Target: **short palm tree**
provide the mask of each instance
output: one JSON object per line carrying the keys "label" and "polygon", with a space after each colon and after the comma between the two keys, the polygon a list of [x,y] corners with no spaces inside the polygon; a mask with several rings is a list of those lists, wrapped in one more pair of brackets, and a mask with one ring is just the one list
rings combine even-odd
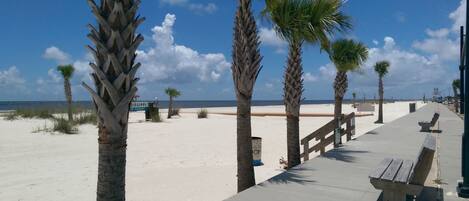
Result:
{"label": "short palm tree", "polygon": [[138,80],[135,76],[140,64],[135,62],[136,56],[136,51],[143,38],[141,34],[136,34],[137,27],[145,20],[136,15],[140,4],[140,0],[100,0],[98,6],[94,0],[88,0],[89,5],[97,20],[98,28],[89,25],[90,33],[87,37],[91,40],[95,47],[88,46],[95,59],[94,63],[89,63],[93,71],[92,75],[95,85],[95,90],[83,82],[83,86],[88,90],[92,97],[98,116],[98,138],[99,148],[97,190],[97,201],[125,201],[125,183],[127,138],[128,122],[130,103],[137,91],[136,84]]}
{"label": "short palm tree", "polygon": [[327,48],[329,44],[329,36],[338,31],[347,31],[351,26],[349,17],[339,12],[342,5],[342,0],[266,0],[266,7],[262,14],[269,19],[273,24],[278,35],[289,43],[289,52],[284,77],[284,101],[287,119],[287,143],[288,167],[291,168],[301,163],[300,155],[299,136],[299,126],[300,104],[302,99],[303,85],[303,73],[301,53],[303,43],[306,42],[313,44],[320,43],[322,48]]}
{"label": "short palm tree", "polygon": [[67,105],[68,117],[69,121],[72,121],[73,119],[72,104],[72,96],[71,85],[70,80],[73,75],[75,68],[71,65],[61,65],[57,67],[57,70],[60,72],[64,79],[64,88]]}
{"label": "short palm tree", "polygon": [[[336,77],[334,82],[335,102],[334,117],[337,123],[335,128],[339,128],[340,124],[340,120],[342,113],[342,106],[343,98],[345,94],[348,87],[348,83],[347,72],[351,71],[355,71],[359,70],[360,66],[367,60],[368,56],[368,50],[366,46],[361,42],[357,42],[351,39],[340,39],[332,43],[332,44],[328,51],[330,59],[334,64],[336,68],[337,72]],[[341,142],[335,142],[336,145]]]}
{"label": "short palm tree", "polygon": [[375,72],[378,74],[379,78],[379,107],[378,120],[374,123],[383,123],[383,110],[384,92],[383,79],[386,74],[388,73],[390,65],[390,62],[388,61],[380,61],[376,63],[374,67]]}
{"label": "short palm tree", "polygon": [[181,95],[181,92],[174,88],[170,88],[170,87],[165,89],[165,93],[169,96],[169,102],[168,113],[167,117],[169,120],[172,116],[173,112],[173,99]]}
{"label": "short palm tree", "polygon": [[455,111],[458,112],[459,106],[459,97],[458,90],[460,90],[460,83],[461,85],[460,79],[455,79],[457,80],[453,80],[452,85],[452,87],[454,95],[454,101]]}
{"label": "short palm tree", "polygon": [[252,153],[251,130],[251,102],[254,86],[261,68],[260,63],[262,59],[259,48],[260,43],[255,19],[252,13],[251,0],[239,0],[239,5],[235,17],[234,36],[232,56],[233,60],[232,67],[232,73],[237,100],[237,173],[238,193],[250,187],[255,185],[255,178],[254,169],[252,163],[253,157]]}

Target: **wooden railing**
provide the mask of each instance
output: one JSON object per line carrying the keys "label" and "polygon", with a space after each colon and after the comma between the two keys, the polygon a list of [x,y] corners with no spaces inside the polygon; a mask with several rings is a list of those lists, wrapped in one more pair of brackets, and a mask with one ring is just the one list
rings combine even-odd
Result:
{"label": "wooden railing", "polygon": [[[335,130],[336,126],[336,119],[334,119],[329,122],[323,126],[301,140],[301,145],[303,145],[303,152],[301,155],[305,161],[309,160],[309,153],[320,151],[321,155],[325,153],[325,148],[332,143],[334,143],[335,136],[331,135],[327,137],[326,136]],[[344,115],[341,116],[341,126],[346,123],[346,128],[344,131],[341,127],[341,136],[346,135],[347,137],[347,141],[351,140],[352,136],[355,135],[355,113],[352,113],[346,116]],[[309,144],[311,140],[319,141],[315,145],[310,148]]]}

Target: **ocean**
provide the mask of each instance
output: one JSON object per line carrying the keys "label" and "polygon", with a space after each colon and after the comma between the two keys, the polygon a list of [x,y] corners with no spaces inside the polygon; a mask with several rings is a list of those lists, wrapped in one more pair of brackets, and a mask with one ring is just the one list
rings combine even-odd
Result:
{"label": "ocean", "polygon": [[[0,110],[32,109],[34,108],[57,109],[61,109],[67,106],[65,101],[0,101]],[[174,107],[179,108],[199,108],[222,107],[236,107],[236,100],[217,100],[213,101],[191,100],[174,100]],[[252,100],[252,106],[260,106],[279,105],[283,105],[283,100]],[[335,101],[331,100],[304,100],[301,104],[331,104]],[[73,103],[74,107],[85,108],[92,108],[92,101],[77,101]],[[159,101],[159,108],[168,108],[168,101]]]}

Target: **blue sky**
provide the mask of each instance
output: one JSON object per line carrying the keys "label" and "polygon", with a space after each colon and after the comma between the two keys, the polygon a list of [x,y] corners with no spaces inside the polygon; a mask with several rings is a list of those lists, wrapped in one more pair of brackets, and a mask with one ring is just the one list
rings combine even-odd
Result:
{"label": "blue sky", "polygon": [[[336,35],[335,38],[347,37],[362,41],[370,48],[370,59],[363,67],[362,72],[351,74],[347,98],[355,91],[359,96],[373,97],[377,92],[377,78],[371,67],[377,61],[383,59],[391,60],[391,72],[385,79],[385,97],[420,98],[425,94],[429,97],[433,88],[437,87],[446,95],[450,92],[449,87],[452,80],[457,78],[458,74],[457,66],[459,46],[458,27],[464,23],[465,1],[455,0],[378,0],[348,0],[343,9],[344,13],[352,17],[354,29],[345,35]],[[146,99],[155,97],[166,98],[162,90],[169,86],[180,89],[183,95],[179,99],[190,100],[234,100],[234,95],[230,71],[233,17],[236,7],[236,1],[216,0],[143,0],[139,13],[147,19],[138,31],[146,37],[139,51],[139,60],[143,65],[139,73],[142,80],[139,84],[139,95]],[[91,60],[84,46],[91,43],[86,37],[88,23],[94,23],[94,19],[85,0],[75,1],[51,0],[34,1],[26,0],[2,1],[0,23],[2,27],[0,34],[2,48],[0,50],[0,100],[64,100],[62,81],[55,68],[58,64],[73,63],[78,70],[72,82],[75,100],[89,100],[89,97],[79,84],[82,81],[89,82],[89,68],[86,64]],[[254,99],[262,100],[273,99],[278,100],[282,98],[282,79],[287,49],[284,42],[275,36],[270,24],[261,19],[259,12],[264,6],[264,0],[253,0],[262,42],[263,69],[256,84]],[[303,51],[303,65],[305,72],[305,89],[304,98],[309,99],[333,99],[332,84],[335,72],[326,54],[320,52],[317,46],[306,45]]]}

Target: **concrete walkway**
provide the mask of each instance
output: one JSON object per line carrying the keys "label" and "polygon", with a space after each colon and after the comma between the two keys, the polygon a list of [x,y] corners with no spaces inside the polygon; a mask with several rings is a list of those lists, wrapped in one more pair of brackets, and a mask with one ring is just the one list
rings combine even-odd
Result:
{"label": "concrete walkway", "polygon": [[[455,191],[456,182],[460,177],[460,144],[462,128],[462,120],[444,106],[436,104],[429,104],[416,112],[408,115],[389,123],[345,144],[341,147],[328,152],[323,156],[315,158],[288,171],[274,177],[269,180],[227,199],[229,201],[308,201],[312,200],[323,201],[374,201],[379,200],[381,192],[373,188],[368,179],[368,175],[379,163],[383,159],[387,157],[394,157],[414,160],[417,156],[424,139],[430,133],[421,133],[417,122],[423,120],[430,121],[434,112],[440,112],[439,128],[442,133],[432,135],[438,135],[439,151],[436,156],[440,155],[441,159],[435,160],[423,194],[419,200],[465,200],[457,198]],[[438,185],[434,182],[440,176],[440,180],[442,184]],[[440,185],[444,190],[437,189]]]}

